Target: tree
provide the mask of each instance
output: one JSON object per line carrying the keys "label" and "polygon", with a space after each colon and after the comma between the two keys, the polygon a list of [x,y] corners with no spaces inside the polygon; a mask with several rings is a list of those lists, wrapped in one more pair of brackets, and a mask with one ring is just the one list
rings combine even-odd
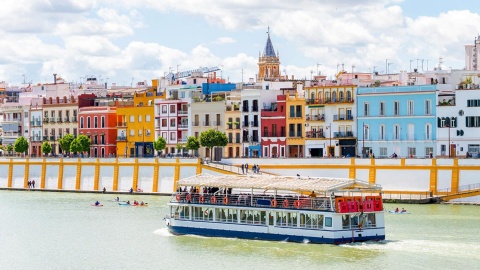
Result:
{"label": "tree", "polygon": [[14,149],[14,146],[12,144],[8,144],[6,148],[7,151],[11,156]]}
{"label": "tree", "polygon": [[22,136],[18,138],[17,138],[14,144],[14,148],[15,152],[20,153],[25,153],[28,149],[28,145],[29,147],[28,141]]}
{"label": "tree", "polygon": [[46,140],[41,146],[41,150],[43,154],[48,156],[48,154],[52,151],[52,147]]}
{"label": "tree", "polygon": [[82,147],[80,143],[77,139],[74,139],[71,144],[70,147],[70,152],[77,153],[82,152]]}
{"label": "tree", "polygon": [[176,149],[183,154],[185,147],[182,143],[177,143],[176,145]]}
{"label": "tree", "polygon": [[208,129],[210,130],[205,131],[200,134],[200,142],[201,146],[206,147],[210,149],[211,156],[213,157],[212,151],[214,147],[218,146],[223,147],[227,145],[228,144],[228,140],[227,136],[223,133],[219,131],[212,129]]}
{"label": "tree", "polygon": [[197,151],[200,147],[200,143],[197,138],[193,136],[189,136],[185,145],[185,148],[188,150]]}
{"label": "tree", "polygon": [[76,139],[81,146],[81,151],[84,152],[88,152],[90,150],[90,146],[91,142],[90,138],[82,134],[76,138]]}
{"label": "tree", "polygon": [[153,142],[154,149],[157,150],[158,154],[159,157],[160,155],[160,151],[164,150],[166,147],[166,141],[163,137],[159,137],[158,139]]}
{"label": "tree", "polygon": [[74,137],[72,134],[68,134],[66,135],[60,139],[59,140],[59,145],[61,149],[69,154],[70,152],[70,148],[71,144],[75,138]]}

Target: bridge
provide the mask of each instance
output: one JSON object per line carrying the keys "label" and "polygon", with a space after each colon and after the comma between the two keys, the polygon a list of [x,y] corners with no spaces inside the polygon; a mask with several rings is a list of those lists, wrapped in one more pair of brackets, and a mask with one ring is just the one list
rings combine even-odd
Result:
{"label": "bridge", "polygon": [[467,197],[478,196],[480,195],[480,183],[475,183],[477,184],[471,184],[467,185],[459,186],[457,192],[452,192],[450,188],[438,191],[438,194],[442,194],[440,197],[441,200],[447,202],[454,199],[465,198]]}

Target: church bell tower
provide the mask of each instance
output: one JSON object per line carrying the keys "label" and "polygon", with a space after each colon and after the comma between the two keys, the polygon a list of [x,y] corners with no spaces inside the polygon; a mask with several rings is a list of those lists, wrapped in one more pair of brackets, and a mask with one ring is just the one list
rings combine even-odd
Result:
{"label": "church bell tower", "polygon": [[264,49],[263,54],[259,54],[259,59],[258,64],[259,68],[258,77],[258,82],[266,81],[266,80],[270,81],[280,79],[280,62],[278,52],[276,54],[270,38],[269,27],[267,33],[267,41]]}

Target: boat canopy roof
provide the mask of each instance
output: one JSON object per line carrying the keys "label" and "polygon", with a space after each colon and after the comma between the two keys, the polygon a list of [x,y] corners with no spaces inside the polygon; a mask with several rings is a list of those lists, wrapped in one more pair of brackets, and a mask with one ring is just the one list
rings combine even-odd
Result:
{"label": "boat canopy roof", "polygon": [[244,188],[270,190],[281,190],[301,192],[307,191],[309,192],[314,191],[318,193],[323,192],[348,191],[366,191],[377,192],[381,191],[381,186],[356,179],[324,177],[307,177],[283,176],[261,175],[219,175],[199,174],[194,176],[179,180],[177,184],[181,186],[200,186],[226,188]]}

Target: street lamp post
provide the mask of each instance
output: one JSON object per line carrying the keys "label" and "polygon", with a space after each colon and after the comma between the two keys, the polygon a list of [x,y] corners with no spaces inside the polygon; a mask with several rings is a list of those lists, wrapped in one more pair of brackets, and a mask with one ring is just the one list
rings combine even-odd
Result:
{"label": "street lamp post", "polygon": [[451,152],[450,137],[450,124],[447,125],[448,129],[448,155],[450,159],[451,157]]}
{"label": "street lamp post", "polygon": [[332,136],[331,123],[328,124],[330,125],[325,128],[328,129],[330,134],[329,135],[329,142],[328,155],[330,158],[332,144],[331,142]]}

